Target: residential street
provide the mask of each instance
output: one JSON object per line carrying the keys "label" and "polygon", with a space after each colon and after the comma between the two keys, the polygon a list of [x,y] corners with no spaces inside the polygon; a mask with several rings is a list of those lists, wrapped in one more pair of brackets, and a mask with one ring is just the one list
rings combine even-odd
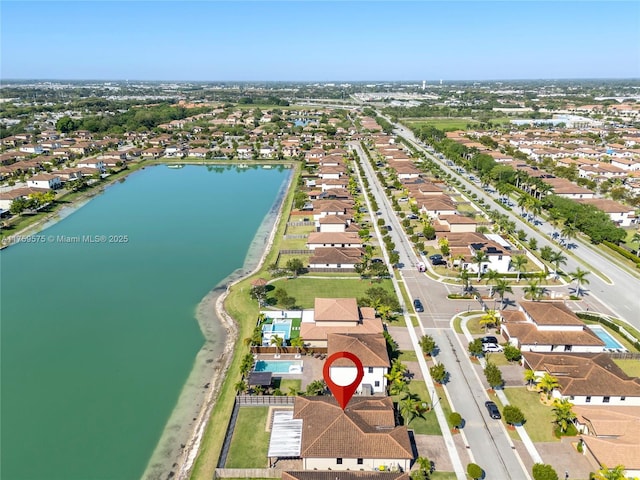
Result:
{"label": "residential street", "polygon": [[[640,329],[640,317],[636,314],[640,307],[640,298],[637,293],[640,289],[640,279],[637,273],[632,274],[626,269],[619,266],[601,255],[581,239],[577,238],[571,241],[578,246],[568,252],[565,248],[563,252],[567,257],[567,263],[561,268],[567,272],[573,272],[579,267],[590,271],[588,278],[589,284],[582,287],[585,292],[585,311],[589,305],[592,298],[598,303],[606,305],[609,311],[603,311],[628,322],[636,328]],[[529,238],[536,238],[538,242],[538,248],[548,245],[557,250],[561,247],[550,239],[554,228],[547,222],[537,226],[535,230],[517,214],[517,209],[512,211],[501,208],[501,212],[506,214],[515,221],[518,229],[522,228]],[[497,207],[494,198],[464,176],[457,173],[442,160],[422,150],[431,159],[439,163],[444,170],[463,179],[473,192],[490,205]],[[401,126],[397,126],[399,134],[417,144],[417,140],[411,131]],[[596,272],[600,272],[607,276],[609,281],[599,276]]]}
{"label": "residential street", "polygon": [[[517,479],[528,478],[528,474],[501,423],[492,420],[488,417],[483,403],[488,397],[480,380],[474,375],[465,350],[461,348],[449,326],[449,322],[459,308],[459,302],[451,301],[446,297],[449,292],[447,286],[418,272],[415,266],[419,260],[415,256],[403,233],[401,226],[382,190],[368,161],[358,145],[355,146],[360,156],[374,196],[384,219],[393,227],[391,234],[400,256],[400,263],[405,265],[400,269],[408,293],[411,298],[421,298],[426,311],[420,315],[420,325],[417,335],[428,334],[433,336],[440,350],[436,358],[438,362],[444,363],[450,375],[450,380],[446,386],[453,409],[461,414],[466,422],[463,432],[466,437],[471,455],[485,470],[488,478],[502,479],[511,478]],[[475,301],[473,309],[480,308]],[[403,306],[410,311],[411,306]],[[490,463],[484,459],[493,459]]]}

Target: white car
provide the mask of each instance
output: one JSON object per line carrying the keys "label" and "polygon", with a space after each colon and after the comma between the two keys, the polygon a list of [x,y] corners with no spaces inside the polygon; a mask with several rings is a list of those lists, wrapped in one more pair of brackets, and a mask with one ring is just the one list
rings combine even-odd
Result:
{"label": "white car", "polygon": [[487,344],[483,344],[483,352],[485,353],[489,352],[493,353],[497,352],[501,352],[503,351],[503,347],[497,344],[493,344],[489,343]]}

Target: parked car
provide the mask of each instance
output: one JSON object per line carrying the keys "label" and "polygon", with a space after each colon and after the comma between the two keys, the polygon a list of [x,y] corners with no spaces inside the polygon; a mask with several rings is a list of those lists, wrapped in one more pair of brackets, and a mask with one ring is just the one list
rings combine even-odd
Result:
{"label": "parked car", "polygon": [[497,344],[489,343],[485,344],[483,344],[483,352],[486,353],[498,353],[503,351],[503,347]]}
{"label": "parked car", "polygon": [[413,302],[414,307],[415,311],[419,313],[424,312],[424,308],[422,303],[421,300],[417,299],[414,299]]}
{"label": "parked car", "polygon": [[485,406],[487,409],[491,418],[494,419],[501,419],[501,415],[497,406],[493,401],[485,401]]}
{"label": "parked car", "polygon": [[481,343],[486,344],[498,344],[498,341],[496,337],[494,336],[486,336],[481,338]]}
{"label": "parked car", "polygon": [[430,256],[429,257],[430,262],[431,260],[432,265],[446,265],[446,262],[441,254],[435,254]]}

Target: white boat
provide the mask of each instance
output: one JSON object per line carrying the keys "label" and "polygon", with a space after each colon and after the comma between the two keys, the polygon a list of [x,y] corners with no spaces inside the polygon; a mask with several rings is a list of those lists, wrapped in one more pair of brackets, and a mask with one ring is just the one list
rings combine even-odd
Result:
{"label": "white boat", "polygon": [[173,169],[180,169],[184,167],[184,165],[182,164],[171,164],[173,165],[168,165],[168,168]]}
{"label": "white boat", "polygon": [[263,165],[263,167],[262,165],[263,169],[271,169],[272,167],[272,165]]}

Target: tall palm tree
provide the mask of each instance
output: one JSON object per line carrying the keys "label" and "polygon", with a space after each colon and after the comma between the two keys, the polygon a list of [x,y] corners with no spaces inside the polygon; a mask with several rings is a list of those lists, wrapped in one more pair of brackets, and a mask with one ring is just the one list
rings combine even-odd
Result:
{"label": "tall palm tree", "polygon": [[273,335],[270,340],[270,344],[275,346],[276,350],[276,353],[280,353],[282,348],[284,344],[284,338],[277,335]]}
{"label": "tall palm tree", "polygon": [[584,284],[588,285],[589,281],[585,278],[590,272],[583,270],[578,267],[576,271],[571,273],[571,279],[576,282],[576,293],[579,297],[582,293],[581,286]]}
{"label": "tall palm tree", "polygon": [[601,469],[597,472],[593,478],[595,480],[626,480],[625,471],[625,467],[622,465],[617,465],[616,467],[610,468],[603,464]]}
{"label": "tall palm tree", "polygon": [[515,255],[511,260],[511,265],[516,269],[517,273],[517,282],[519,282],[521,273],[524,269],[525,265],[528,263],[528,259],[525,255],[519,254],[520,255]]}
{"label": "tall palm tree", "polygon": [[555,418],[555,422],[559,427],[561,432],[566,432],[570,425],[576,418],[576,414],[572,410],[573,404],[567,399],[555,399],[553,405],[553,411]]}
{"label": "tall palm tree", "polygon": [[401,414],[405,420],[408,426],[412,420],[418,417],[423,417],[422,403],[419,397],[415,394],[409,393],[400,400],[399,405],[399,409]]}
{"label": "tall palm tree", "polygon": [[637,243],[639,246],[637,250],[636,249],[636,254],[639,258],[640,256],[640,232],[635,232],[630,242],[633,243]]}
{"label": "tall palm tree", "polygon": [[498,271],[491,269],[489,269],[489,270],[485,272],[484,277],[487,284],[488,285],[490,285],[490,289],[489,296],[493,296],[493,283],[497,280],[499,279],[500,275]]}
{"label": "tall palm tree", "polygon": [[538,384],[538,388],[546,394],[548,399],[550,398],[551,392],[555,389],[559,387],[560,385],[556,377],[552,376],[546,371],[543,376],[539,380]]}
{"label": "tall palm tree", "polygon": [[463,290],[463,294],[470,290],[470,277],[469,272],[465,269],[460,271],[459,276],[459,277],[461,281]]}
{"label": "tall palm tree", "polygon": [[478,268],[477,277],[477,281],[480,281],[481,276],[482,272],[482,263],[486,262],[490,259],[489,258],[486,252],[482,250],[477,250],[474,255],[473,258],[474,263],[476,263]]}
{"label": "tall palm tree", "polygon": [[499,316],[495,310],[487,309],[485,313],[479,320],[479,324],[484,327],[486,333],[488,325],[494,325],[497,327],[499,323]]}
{"label": "tall palm tree", "polygon": [[558,274],[558,270],[560,266],[566,264],[567,260],[567,257],[560,251],[555,251],[557,252],[552,252],[552,253],[549,258],[550,264],[551,262],[554,266],[554,277],[557,278]]}
{"label": "tall palm tree", "polygon": [[527,383],[528,388],[529,387],[533,384],[536,383],[537,377],[537,376],[534,370],[530,369],[526,369],[524,373],[524,379]]}
{"label": "tall palm tree", "polygon": [[531,280],[528,284],[523,290],[526,295],[530,296],[531,300],[536,301],[541,299],[545,291],[544,287],[540,286],[539,281],[535,280]]}
{"label": "tall palm tree", "polygon": [[290,340],[290,345],[295,348],[297,353],[300,353],[300,349],[305,346],[304,345],[304,341],[302,337],[299,336],[292,338]]}
{"label": "tall palm tree", "polygon": [[504,297],[506,293],[514,293],[510,285],[507,280],[503,279],[498,279],[495,286],[494,290],[500,297],[501,304],[501,308],[504,308]]}
{"label": "tall palm tree", "polygon": [[566,243],[566,240],[572,239],[576,237],[577,233],[577,227],[572,223],[565,223],[562,228],[560,233],[563,243]]}

